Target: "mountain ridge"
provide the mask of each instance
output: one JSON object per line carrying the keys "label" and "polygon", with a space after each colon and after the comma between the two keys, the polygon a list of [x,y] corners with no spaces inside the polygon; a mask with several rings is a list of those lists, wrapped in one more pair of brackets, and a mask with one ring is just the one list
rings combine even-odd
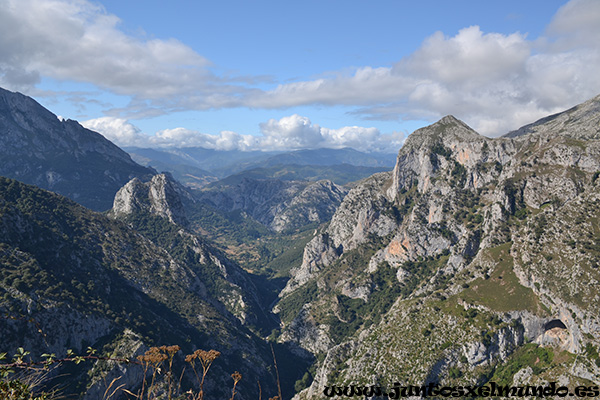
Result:
{"label": "mountain ridge", "polygon": [[[486,138],[451,115],[410,135],[399,152],[394,172],[375,175],[358,183],[345,197],[328,226],[317,232],[305,248],[302,264],[291,269],[291,278],[274,309],[283,319],[280,341],[292,343],[315,354],[320,360],[311,385],[295,397],[299,399],[318,398],[324,385],[392,385],[394,381],[403,384],[482,384],[498,378],[507,384],[532,384],[559,379],[574,385],[600,381],[600,370],[595,351],[600,346],[599,327],[594,313],[600,298],[578,281],[598,282],[596,240],[600,241],[596,207],[600,169],[600,141],[595,139],[600,127],[595,121],[600,117],[596,98],[547,121],[562,120],[561,124],[536,125],[543,128],[517,137]],[[517,358],[546,356],[542,370],[531,370],[532,365],[515,366]],[[552,356],[569,360],[574,366],[569,369],[551,361]],[[515,367],[509,375],[501,375]]]}
{"label": "mountain ridge", "polygon": [[[296,386],[296,400],[322,398],[324,386],[414,384],[481,385],[492,381],[508,385],[542,385],[549,381],[569,385],[600,385],[600,295],[596,292],[600,278],[600,95],[582,104],[519,129],[512,137],[487,138],[451,115],[412,133],[398,152],[394,171],[378,173],[353,184],[349,191],[330,182],[296,182],[245,178],[209,185],[202,199],[178,185],[169,175],[155,175],[143,181],[132,176],[114,196],[113,209],[106,215],[97,214],[57,195],[0,177],[0,308],[4,311],[30,313],[44,323],[44,330],[58,329],[52,349],[64,348],[70,340],[77,348],[106,339],[114,349],[132,349],[138,355],[152,342],[174,338],[192,350],[189,342],[226,349],[218,374],[228,376],[226,369],[242,364],[244,376],[265,378],[274,394],[275,380],[269,373],[272,353],[263,338],[270,332],[271,343],[291,365],[288,380],[303,377]],[[268,261],[290,280],[269,281],[272,276],[252,274],[199,234],[212,217],[215,229],[249,230],[239,247],[257,251],[255,260],[245,259],[259,271]],[[0,328],[12,347],[19,346],[19,331],[27,347],[42,352],[36,331],[24,322],[3,321]],[[253,380],[241,389],[251,397],[257,395]],[[277,254],[265,245],[268,240],[279,240]],[[276,287],[279,292],[271,311],[269,295]],[[122,301],[131,292],[135,301]]]}
{"label": "mountain ridge", "polygon": [[116,191],[125,183],[135,176],[146,179],[155,174],[154,170],[136,164],[129,155],[98,133],[86,129],[74,120],[60,121],[55,115],[31,98],[22,94],[8,91],[0,88],[0,140],[4,144],[0,149],[0,174],[15,179],[63,194],[95,210],[102,211],[109,209]]}
{"label": "mountain ridge", "polygon": [[[204,240],[161,216],[161,209],[137,210],[130,214],[111,218],[92,211],[57,194],[0,177],[0,276],[1,310],[8,315],[25,315],[36,324],[19,319],[2,321],[0,328],[4,349],[11,351],[23,346],[37,356],[49,352],[62,355],[68,347],[81,354],[88,346],[127,358],[135,357],[157,343],[176,343],[188,354],[199,348],[216,349],[223,353],[224,361],[215,365],[213,374],[224,378],[236,369],[246,376],[260,379],[265,390],[275,391],[274,380],[268,369],[273,357],[257,327],[268,328],[270,318],[259,305],[257,290],[247,273]],[[67,381],[69,394],[92,399],[101,398],[104,384],[102,377],[118,375],[135,391],[141,383],[141,366],[112,364],[104,365],[83,363]],[[245,398],[257,390],[251,378],[242,384]],[[83,393],[72,388],[76,382],[84,382]],[[228,391],[211,382],[211,392]],[[193,387],[193,378],[183,376],[185,385]],[[292,371],[285,381],[286,388],[296,374]],[[150,184],[161,187],[161,179],[156,179]],[[285,349],[279,346],[278,351],[285,353]]]}
{"label": "mountain ridge", "polygon": [[161,171],[171,172],[178,180],[190,187],[198,189],[218,180],[238,175],[249,175],[267,178],[281,178],[285,180],[312,180],[329,179],[338,184],[342,184],[361,179],[373,173],[393,167],[395,155],[380,153],[364,153],[351,148],[300,150],[288,152],[232,151],[213,150],[200,148],[149,149],[126,147],[126,149],[136,161]]}
{"label": "mountain ridge", "polygon": [[569,128],[568,136],[578,139],[600,139],[600,117],[598,116],[600,112],[600,94],[582,103],[577,105],[565,111],[548,116],[504,135],[504,137],[514,138],[519,136],[535,134],[542,135],[547,131],[557,134],[561,134],[565,132],[567,124]]}

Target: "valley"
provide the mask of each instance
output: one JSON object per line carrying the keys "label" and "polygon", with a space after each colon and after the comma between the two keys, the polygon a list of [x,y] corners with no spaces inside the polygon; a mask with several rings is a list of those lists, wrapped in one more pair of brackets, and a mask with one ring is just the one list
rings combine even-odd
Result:
{"label": "valley", "polygon": [[[231,373],[241,372],[236,398],[247,399],[282,394],[283,399],[321,399],[326,386],[450,385],[539,385],[554,381],[571,387],[600,385],[600,296],[597,291],[600,280],[600,96],[497,138],[484,137],[452,115],[410,134],[392,163],[387,155],[366,153],[346,148],[267,153],[221,153],[198,148],[159,150],[131,148],[126,152],[74,121],[62,121],[27,96],[2,90],[0,100],[0,267],[1,353],[14,354],[23,347],[34,361],[49,352],[63,358],[69,348],[82,355],[89,346],[107,357],[133,359],[160,345],[179,345],[182,351],[172,360],[180,372],[186,364],[184,354],[213,349],[219,352],[206,383],[207,399],[231,396]],[[119,377],[130,392],[140,391],[144,375],[141,365],[89,360],[80,364],[63,366],[51,377],[67,395],[88,400],[102,399],[108,381]],[[181,372],[179,396],[199,388],[190,369]],[[164,374],[157,385],[164,398],[168,382]],[[128,398],[124,390],[113,398]]]}

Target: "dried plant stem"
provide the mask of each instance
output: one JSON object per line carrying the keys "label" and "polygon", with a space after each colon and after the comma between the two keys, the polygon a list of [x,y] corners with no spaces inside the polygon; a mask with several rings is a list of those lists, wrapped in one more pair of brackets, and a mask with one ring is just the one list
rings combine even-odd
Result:
{"label": "dried plant stem", "polygon": [[273,347],[272,342],[270,345],[272,352],[274,363],[276,374],[278,391],[278,395],[280,400],[282,399],[281,389],[280,385],[280,381],[277,363]]}
{"label": "dried plant stem", "polygon": [[259,391],[259,396],[258,400],[261,400],[262,396],[262,389],[260,383],[261,382],[257,380]]}

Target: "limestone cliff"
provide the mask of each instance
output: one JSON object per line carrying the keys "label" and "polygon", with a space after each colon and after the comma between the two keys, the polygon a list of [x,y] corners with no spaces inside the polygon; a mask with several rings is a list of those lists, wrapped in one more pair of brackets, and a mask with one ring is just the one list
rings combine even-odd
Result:
{"label": "limestone cliff", "polygon": [[258,179],[244,178],[239,182],[219,182],[204,189],[198,194],[201,200],[220,210],[229,212],[239,210],[243,211],[262,224],[277,232],[296,229],[312,223],[322,223],[329,220],[344,197],[346,190],[342,187],[326,180],[314,182],[300,181],[286,181],[275,179]]}
{"label": "limestone cliff", "polygon": [[600,340],[597,312],[600,298],[594,289],[600,280],[598,246],[600,242],[597,211],[600,164],[600,114],[599,97],[578,107],[540,121],[501,138],[492,139],[481,136],[451,115],[410,135],[400,151],[394,171],[367,178],[349,192],[327,226],[305,247],[303,264],[295,269],[275,309],[282,317],[283,327],[280,340],[293,343],[323,357],[311,386],[301,394],[300,398],[319,398],[325,385],[335,383],[384,384],[400,381],[407,384],[438,382],[483,383],[506,370],[520,357],[555,355],[573,361],[570,369],[546,360],[543,368],[510,375],[516,381],[536,382],[560,378],[573,385],[589,380],[600,383],[597,350]]}
{"label": "limestone cliff", "polygon": [[111,213],[116,217],[120,217],[144,212],[159,216],[167,219],[172,223],[186,226],[188,223],[183,205],[180,197],[175,188],[176,183],[165,174],[157,174],[148,182],[144,183],[135,177],[119,190],[115,196]]}

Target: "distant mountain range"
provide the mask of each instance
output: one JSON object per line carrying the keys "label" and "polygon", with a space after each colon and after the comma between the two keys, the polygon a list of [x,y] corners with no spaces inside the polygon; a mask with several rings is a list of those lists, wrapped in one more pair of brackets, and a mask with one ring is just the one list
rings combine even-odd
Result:
{"label": "distant mountain range", "polygon": [[396,155],[384,153],[365,153],[350,148],[303,150],[289,152],[231,151],[223,151],[200,148],[149,149],[130,147],[125,148],[135,161],[158,170],[172,173],[174,177],[188,186],[198,188],[207,184],[234,174],[251,176],[255,178],[275,178],[287,180],[311,180],[330,179],[339,185],[364,178],[372,174],[393,168]]}

